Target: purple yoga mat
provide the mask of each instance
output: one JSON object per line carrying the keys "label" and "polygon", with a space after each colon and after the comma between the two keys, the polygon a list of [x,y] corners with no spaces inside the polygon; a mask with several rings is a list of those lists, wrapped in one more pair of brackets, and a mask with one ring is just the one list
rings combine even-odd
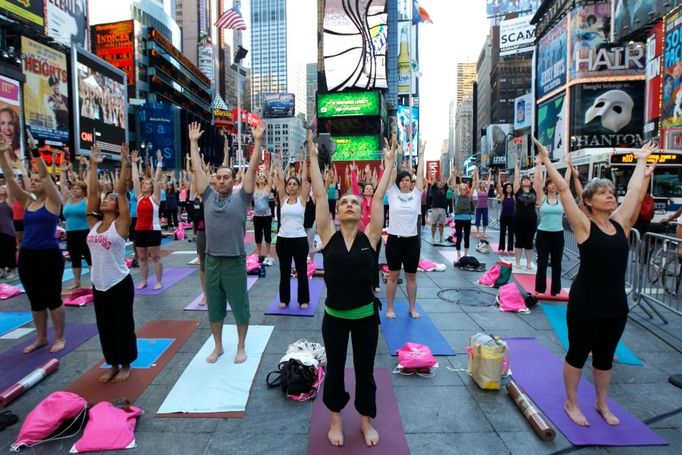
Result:
{"label": "purple yoga mat", "polygon": [[[208,309],[207,305],[199,305],[199,301],[200,302],[203,295],[203,291],[188,305],[183,309],[189,311],[207,311]],[[255,283],[258,279],[258,276],[248,275],[247,278],[247,290],[250,290]],[[227,308],[228,312],[232,310],[228,304]]]}
{"label": "purple yoga mat", "polygon": [[135,288],[135,295],[159,295],[175,284],[188,276],[197,269],[195,268],[188,268],[184,267],[180,268],[165,268],[163,271],[163,285],[159,290],[154,290],[153,286],[155,282],[155,277],[153,267],[149,267],[149,275],[147,287],[141,290]]}
{"label": "purple yoga mat", "polygon": [[354,370],[348,367],[345,371],[345,387],[352,397],[342,412],[344,432],[344,444],[342,448],[332,446],[327,437],[330,424],[330,412],[323,403],[322,392],[313,403],[308,443],[308,455],[315,455],[347,453],[345,454],[395,455],[410,454],[404,432],[396,397],[391,381],[391,374],[387,368],[378,368],[373,372],[377,388],[376,399],[377,417],[371,421],[372,426],[376,429],[380,436],[379,445],[370,448],[366,446],[360,430],[360,417],[353,405],[354,399],[355,383]]}
{"label": "purple yoga mat", "polygon": [[324,270],[324,265],[323,254],[319,252],[315,254],[314,258],[314,262],[316,270]]}
{"label": "purple yoga mat", "polygon": [[314,317],[322,292],[324,286],[324,282],[323,278],[316,278],[314,277],[308,280],[309,286],[310,300],[308,308],[302,310],[298,304],[298,286],[297,279],[291,279],[291,293],[290,304],[284,308],[279,308],[280,299],[277,293],[273,299],[273,302],[269,305],[265,312],[266,315],[282,315],[295,316]]}
{"label": "purple yoga mat", "polygon": [[619,426],[609,426],[594,408],[595,396],[594,385],[581,378],[578,390],[578,403],[589,423],[590,427],[581,427],[573,423],[564,410],[565,392],[562,379],[563,360],[558,357],[533,338],[505,338],[512,353],[512,373],[515,381],[571,443],[578,446],[587,445],[625,446],[666,445],[668,443],[613,400],[609,398],[609,407],[621,422]]}
{"label": "purple yoga mat", "polygon": [[53,328],[48,329],[48,345],[41,348],[28,354],[23,354],[22,350],[31,344],[35,341],[35,337],[31,336],[28,340],[19,344],[0,354],[0,364],[2,367],[2,374],[0,374],[0,391],[4,391],[9,387],[13,385],[37,368],[49,360],[55,358],[60,359],[89,339],[98,332],[95,324],[79,324],[67,323],[65,330],[65,334],[66,344],[64,349],[56,353],[50,353],[49,348],[54,340],[55,336]]}

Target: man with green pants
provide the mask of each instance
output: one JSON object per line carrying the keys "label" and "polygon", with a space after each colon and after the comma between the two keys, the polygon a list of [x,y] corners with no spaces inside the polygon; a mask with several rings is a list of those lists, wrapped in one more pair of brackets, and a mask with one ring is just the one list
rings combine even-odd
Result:
{"label": "man with green pants", "polygon": [[237,353],[234,359],[234,363],[242,363],[246,360],[245,343],[250,315],[248,298],[244,240],[246,216],[254,191],[256,170],[259,161],[263,136],[266,128],[262,120],[252,131],[255,141],[248,168],[244,174],[241,191],[233,191],[235,175],[233,169],[227,166],[217,168],[215,188],[209,186],[209,179],[203,170],[203,165],[199,152],[198,142],[203,134],[199,122],[194,122],[189,125],[189,133],[192,169],[197,191],[203,197],[206,240],[206,299],[212,334],[215,342],[215,348],[206,361],[214,364],[223,353],[222,338],[223,325],[226,314],[226,301],[229,301],[237,325],[238,335]]}

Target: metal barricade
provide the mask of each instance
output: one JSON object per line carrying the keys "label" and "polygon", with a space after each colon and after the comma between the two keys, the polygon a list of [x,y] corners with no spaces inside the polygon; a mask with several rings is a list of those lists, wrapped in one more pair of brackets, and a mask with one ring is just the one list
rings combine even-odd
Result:
{"label": "metal barricade", "polygon": [[499,229],[500,225],[499,224],[499,217],[501,209],[501,202],[496,198],[492,198],[488,197],[488,213],[489,223],[488,227],[494,229]]}

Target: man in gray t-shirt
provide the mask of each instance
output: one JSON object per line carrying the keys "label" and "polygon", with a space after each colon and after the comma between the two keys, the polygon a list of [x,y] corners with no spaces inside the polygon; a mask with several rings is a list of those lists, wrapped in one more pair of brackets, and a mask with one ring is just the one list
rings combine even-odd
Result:
{"label": "man in gray t-shirt", "polygon": [[238,340],[234,362],[243,363],[246,359],[245,342],[250,316],[247,290],[246,261],[244,241],[246,214],[254,191],[256,170],[259,163],[262,140],[266,127],[262,120],[252,131],[255,143],[248,167],[244,175],[240,192],[234,192],[234,171],[230,167],[222,166],[217,169],[215,188],[210,187],[208,177],[204,171],[198,149],[198,142],[203,133],[199,122],[194,122],[189,125],[189,134],[193,174],[197,192],[203,196],[206,240],[206,260],[205,264],[206,298],[209,320],[216,347],[207,358],[207,362],[214,364],[223,353],[222,336],[223,324],[227,313],[225,301],[229,301],[237,326]]}

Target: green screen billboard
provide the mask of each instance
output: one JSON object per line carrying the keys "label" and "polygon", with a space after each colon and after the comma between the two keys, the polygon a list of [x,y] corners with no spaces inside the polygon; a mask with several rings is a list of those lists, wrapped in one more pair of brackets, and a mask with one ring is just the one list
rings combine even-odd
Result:
{"label": "green screen billboard", "polygon": [[323,118],[353,116],[379,116],[381,112],[381,97],[379,91],[352,92],[346,92],[319,94],[317,100],[317,110],[318,118]]}
{"label": "green screen billboard", "polygon": [[381,159],[381,153],[378,136],[370,135],[372,136],[344,136],[332,137],[336,143],[336,151],[333,156],[333,161],[349,161],[356,160],[360,161],[367,160],[377,160]]}

